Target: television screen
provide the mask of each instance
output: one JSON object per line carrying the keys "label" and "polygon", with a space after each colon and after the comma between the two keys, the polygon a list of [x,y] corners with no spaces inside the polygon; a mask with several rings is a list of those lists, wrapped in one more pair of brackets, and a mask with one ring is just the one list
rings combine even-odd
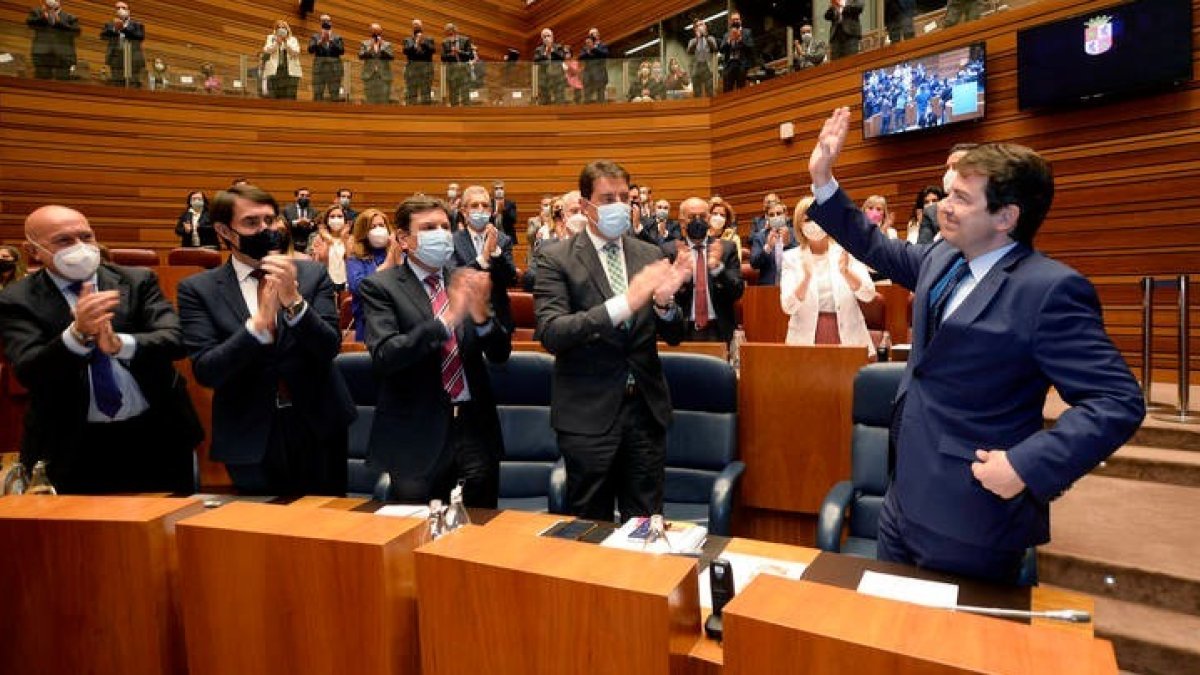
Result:
{"label": "television screen", "polygon": [[864,138],[898,134],[984,118],[984,104],[986,51],[984,42],[974,44],[864,72],[862,92]]}
{"label": "television screen", "polygon": [[1018,76],[1018,96],[1020,109],[1051,107],[1104,100],[1132,94],[1158,90],[1190,81],[1192,76],[1192,0],[1136,0],[1074,17],[1022,30],[1017,34]]}

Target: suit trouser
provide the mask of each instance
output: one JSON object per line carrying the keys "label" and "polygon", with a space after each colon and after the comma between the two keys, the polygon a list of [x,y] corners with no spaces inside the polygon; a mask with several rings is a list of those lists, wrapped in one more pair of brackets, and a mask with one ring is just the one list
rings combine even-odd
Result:
{"label": "suit trouser", "polygon": [[314,59],[313,78],[313,101],[329,100],[339,100],[339,91],[341,84],[341,79],[336,67],[337,59],[330,57],[320,57]]}
{"label": "suit trouser", "polygon": [[283,75],[272,75],[268,81],[268,88],[272,98],[295,100],[300,78]]}
{"label": "suit trouser", "polygon": [[602,81],[585,81],[583,92],[583,103],[601,102],[605,102],[605,91],[606,83]]}
{"label": "suit trouser", "polygon": [[559,431],[557,435],[560,449],[566,465],[568,507],[574,515],[594,520],[612,522],[614,496],[621,523],[632,517],[662,513],[665,472],[665,431],[653,416],[643,395],[636,388],[623,399],[612,426],[604,433],[596,435],[577,434]]}
{"label": "suit trouser", "polygon": [[830,59],[834,60],[859,53],[860,47],[860,38],[844,37],[830,40],[830,46],[831,52]]}
{"label": "suit trouser", "polygon": [[137,417],[123,421],[85,424],[83,437],[87,441],[72,449],[70,461],[48,461],[49,478],[61,494],[95,494],[137,492],[164,492],[192,494],[194,489],[192,449],[170,441],[178,431],[157,420],[153,411],[148,411]]}
{"label": "suit trouser", "polygon": [[448,104],[452,106],[469,105],[469,81],[468,64],[462,63],[448,63],[446,67]]}
{"label": "suit trouser", "polygon": [[723,75],[723,92],[727,93],[737,89],[745,87],[746,81],[746,64],[740,61],[730,61],[725,67]]}
{"label": "suit trouser", "polygon": [[713,76],[711,69],[706,62],[699,62],[694,68],[692,74],[693,92],[695,97],[701,97],[705,95],[710,97],[714,95]]}
{"label": "suit trouser", "polygon": [[378,104],[385,104],[389,103],[390,97],[391,82],[380,77],[369,79],[364,81],[364,94],[367,103]]}
{"label": "suit trouser", "polygon": [[408,62],[405,71],[406,95],[406,105],[431,104],[431,91],[433,71],[432,62]]}
{"label": "suit trouser", "polygon": [[431,498],[439,498],[447,502],[452,488],[462,479],[464,485],[464,502],[467,507],[497,508],[499,489],[499,470],[502,448],[496,446],[494,437],[485,431],[490,415],[486,415],[476,403],[469,402],[455,406],[456,414],[451,420],[449,446],[450,457],[444,469],[433,480]]}
{"label": "suit trouser", "polygon": [[323,439],[307,423],[304,413],[292,407],[274,409],[265,453],[259,463],[227,463],[226,467],[238,494],[286,496],[315,495],[344,496],[346,492],[348,435],[345,428]]}
{"label": "suit trouser", "polygon": [[39,79],[46,79],[67,80],[71,78],[71,66],[75,64],[67,59],[54,54],[33,55],[33,60],[35,68],[35,77]]}
{"label": "suit trouser", "polygon": [[1019,578],[1024,552],[982,547],[943,536],[908,520],[904,517],[892,491],[889,490],[879,517],[877,544],[878,548],[877,556],[880,560],[901,563],[1009,585],[1015,584]]}

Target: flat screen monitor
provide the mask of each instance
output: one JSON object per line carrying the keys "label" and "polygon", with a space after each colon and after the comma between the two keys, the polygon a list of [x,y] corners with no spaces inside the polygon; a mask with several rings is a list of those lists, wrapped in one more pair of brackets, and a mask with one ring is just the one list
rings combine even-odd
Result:
{"label": "flat screen monitor", "polygon": [[1192,0],[1135,0],[1062,20],[1021,30],[1017,34],[1018,76],[1018,101],[1021,109],[1058,107],[1097,102],[1163,90],[1192,80]]}
{"label": "flat screen monitor", "polygon": [[982,119],[985,113],[986,50],[983,41],[967,46],[953,49],[863,72],[862,94],[864,138],[901,134]]}

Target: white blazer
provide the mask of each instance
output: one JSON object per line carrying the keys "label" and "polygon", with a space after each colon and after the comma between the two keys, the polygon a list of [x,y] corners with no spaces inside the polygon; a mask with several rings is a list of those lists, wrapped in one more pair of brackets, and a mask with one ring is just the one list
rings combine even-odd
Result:
{"label": "white blazer", "polygon": [[[826,256],[828,263],[827,268],[831,283],[838,322],[839,334],[843,345],[862,345],[867,347],[870,354],[874,354],[874,347],[858,301],[869,302],[875,298],[876,292],[867,267],[852,256],[848,268],[862,282],[857,292],[851,290],[848,283],[838,271],[837,264],[843,249],[831,240]],[[782,311],[790,316],[786,343],[797,345],[814,345],[818,318],[819,296],[815,277],[809,284],[806,295],[803,300],[795,298],[795,292],[803,276],[803,262],[805,258],[812,260],[812,252],[806,246],[798,246],[784,252],[780,287]]]}
{"label": "white blazer", "polygon": [[[263,50],[269,57],[264,67],[263,77],[264,81],[275,75],[279,65],[278,37],[272,32],[267,38]],[[302,77],[302,68],[300,60],[300,48],[298,40],[293,36],[289,36],[286,40],[285,47],[288,53],[288,75],[296,78]]]}

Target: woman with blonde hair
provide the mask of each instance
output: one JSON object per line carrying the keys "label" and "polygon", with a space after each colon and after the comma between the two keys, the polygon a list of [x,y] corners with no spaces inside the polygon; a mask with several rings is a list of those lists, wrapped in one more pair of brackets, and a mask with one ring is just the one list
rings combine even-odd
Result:
{"label": "woman with blonde hair", "polygon": [[714,196],[709,201],[709,237],[723,239],[734,243],[738,254],[739,263],[742,262],[743,253],[741,241],[737,231],[736,215],[732,205],[718,196]]}
{"label": "woman with blonde hair", "polygon": [[875,225],[890,239],[898,239],[898,234],[892,223],[893,217],[889,210],[886,199],[880,195],[871,195],[863,202],[862,209],[868,220]]}
{"label": "woman with blonde hair", "polygon": [[351,306],[354,319],[355,340],[361,342],[364,338],[365,329],[362,309],[357,291],[361,281],[370,275],[402,264],[405,258],[403,246],[394,238],[395,228],[383,211],[372,208],[363,211],[355,218],[351,237],[352,243],[346,258],[347,287],[351,294]]}
{"label": "woman with blonde hair", "polygon": [[296,99],[297,90],[302,74],[299,42],[284,19],[276,20],[274,30],[267,38],[262,51],[266,60],[262,72],[267,79],[268,92],[273,99]]}
{"label": "woman with blonde hair", "polygon": [[807,213],[812,197],[805,197],[796,205],[793,221],[798,232],[799,246],[784,252],[780,287],[781,309],[790,316],[786,343],[795,345],[834,344],[865,346],[872,357],[876,351],[858,302],[870,302],[876,297],[875,288],[866,266],[851,256],[827,235],[817,223],[808,219]]}

